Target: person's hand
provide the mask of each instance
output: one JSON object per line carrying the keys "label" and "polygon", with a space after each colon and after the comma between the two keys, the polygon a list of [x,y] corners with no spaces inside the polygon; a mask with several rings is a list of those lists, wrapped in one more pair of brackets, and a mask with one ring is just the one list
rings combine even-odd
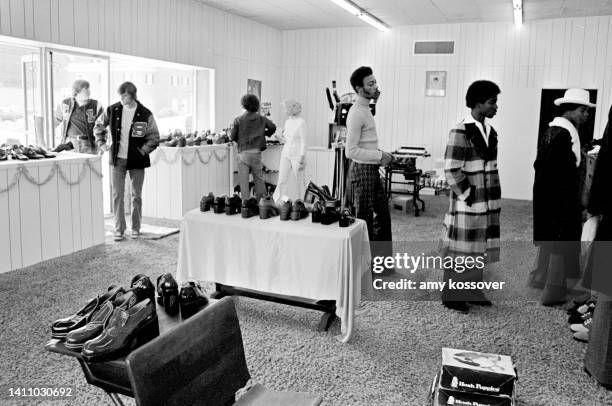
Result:
{"label": "person's hand", "polygon": [[146,154],[142,149],[141,147],[137,147],[137,149],[139,152],[143,157],[147,155]]}
{"label": "person's hand", "polygon": [[393,155],[387,152],[383,151],[382,150],[381,166],[385,167],[389,165],[394,159]]}

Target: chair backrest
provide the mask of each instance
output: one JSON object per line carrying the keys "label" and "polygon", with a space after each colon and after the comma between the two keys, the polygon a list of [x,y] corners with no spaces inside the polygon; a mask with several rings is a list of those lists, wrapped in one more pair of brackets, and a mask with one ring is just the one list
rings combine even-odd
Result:
{"label": "chair backrest", "polygon": [[233,404],[235,392],[245,386],[250,377],[245,358],[242,338],[234,303],[229,296],[210,305],[173,329],[132,352],[126,359],[128,372],[136,402],[139,406],[162,405],[206,405],[217,406]]}

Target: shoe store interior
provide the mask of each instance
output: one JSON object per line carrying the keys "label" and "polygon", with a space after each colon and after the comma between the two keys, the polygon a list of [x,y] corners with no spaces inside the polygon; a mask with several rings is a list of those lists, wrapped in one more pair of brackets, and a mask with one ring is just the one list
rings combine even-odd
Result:
{"label": "shoe store interior", "polygon": [[612,405],[612,150],[612,0],[0,0],[0,357],[0,405],[61,405],[470,406]]}

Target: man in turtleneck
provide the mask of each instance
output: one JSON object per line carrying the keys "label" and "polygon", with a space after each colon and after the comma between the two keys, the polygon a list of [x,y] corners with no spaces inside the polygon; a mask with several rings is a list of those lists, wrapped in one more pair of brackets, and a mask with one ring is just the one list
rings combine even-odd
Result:
{"label": "man in turtleneck", "polygon": [[76,80],[72,86],[72,90],[73,96],[62,101],[58,107],[55,114],[56,125],[62,123],[61,130],[61,144],[68,142],[72,143],[76,152],[92,154],[96,154],[96,149],[95,138],[93,132],[96,120],[104,111],[102,105],[97,100],[90,98],[90,85],[88,81],[84,80]]}
{"label": "man in turtleneck", "polygon": [[[355,211],[355,216],[366,221],[370,241],[374,242],[372,246],[372,256],[392,256],[392,242],[391,225],[387,195],[382,184],[379,172],[379,167],[388,165],[394,158],[391,154],[378,149],[378,140],[375,121],[369,106],[371,100],[377,100],[380,94],[375,77],[371,68],[363,66],[355,70],[350,77],[350,82],[357,95],[357,100],[348,112],[347,125],[346,156],[351,160],[347,182],[347,202],[352,205]],[[382,274],[391,273],[394,269],[386,269]]]}

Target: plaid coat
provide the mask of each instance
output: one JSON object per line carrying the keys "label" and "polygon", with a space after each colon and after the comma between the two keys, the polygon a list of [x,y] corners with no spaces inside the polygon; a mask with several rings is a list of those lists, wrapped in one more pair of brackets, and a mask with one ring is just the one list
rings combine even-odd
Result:
{"label": "plaid coat", "polygon": [[[451,129],[445,155],[445,174],[451,189],[448,212],[445,216],[442,243],[443,252],[447,255],[486,255],[486,262],[499,262],[500,214],[501,189],[497,166],[497,134],[492,127],[490,131],[488,146],[475,123],[459,123],[455,128]],[[463,201],[458,197],[469,190],[469,197]]]}

